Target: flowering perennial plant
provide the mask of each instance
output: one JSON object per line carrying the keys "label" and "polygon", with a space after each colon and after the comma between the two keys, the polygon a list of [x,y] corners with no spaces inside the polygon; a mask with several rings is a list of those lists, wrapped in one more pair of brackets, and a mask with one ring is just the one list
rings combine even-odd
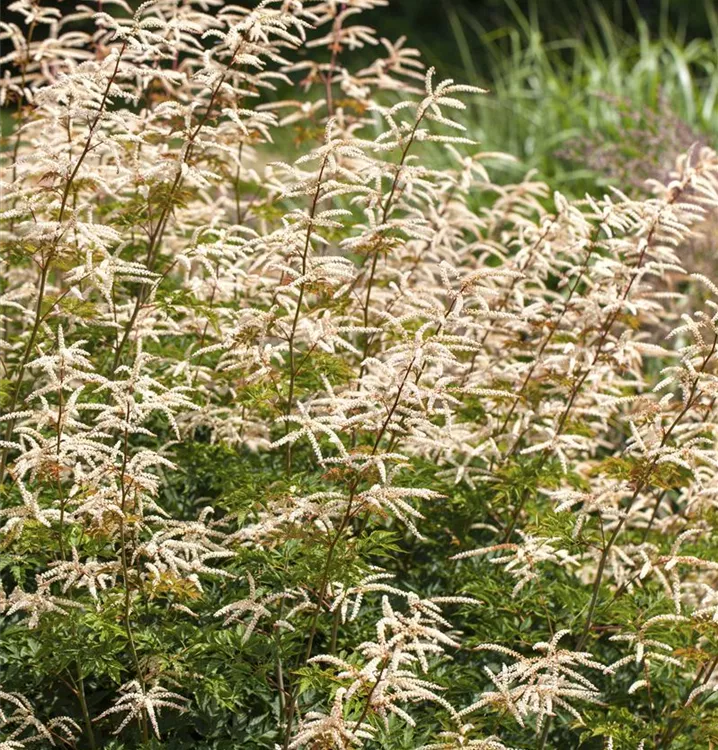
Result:
{"label": "flowering perennial plant", "polygon": [[485,92],[439,77],[403,39],[384,40],[364,19],[386,0],[266,0],[247,7],[216,0],[92,0],[67,13],[40,0],[15,0],[0,27],[4,67],[0,98],[15,120],[3,143],[0,287],[0,747],[329,749],[696,748],[718,740],[718,558],[714,532],[718,509],[718,283],[686,267],[683,250],[713,226],[718,205],[718,154],[695,146],[640,200],[619,190],[571,201],[528,174],[518,185],[502,179],[505,155],[484,152],[467,137],[461,110]]}

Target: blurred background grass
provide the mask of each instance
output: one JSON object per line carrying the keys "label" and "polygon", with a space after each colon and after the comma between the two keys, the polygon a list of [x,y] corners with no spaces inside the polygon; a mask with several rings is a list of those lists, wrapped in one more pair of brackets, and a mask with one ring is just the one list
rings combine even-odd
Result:
{"label": "blurred background grass", "polygon": [[712,0],[656,3],[575,1],[548,4],[501,0],[485,3],[494,11],[481,13],[484,3],[448,2],[443,6],[455,51],[437,66],[449,74],[489,89],[490,94],[475,101],[469,117],[473,134],[487,150],[507,150],[560,188],[572,192],[603,188],[607,182],[638,190],[647,176],[664,177],[676,155],[697,141],[715,145],[718,126],[718,7]]}

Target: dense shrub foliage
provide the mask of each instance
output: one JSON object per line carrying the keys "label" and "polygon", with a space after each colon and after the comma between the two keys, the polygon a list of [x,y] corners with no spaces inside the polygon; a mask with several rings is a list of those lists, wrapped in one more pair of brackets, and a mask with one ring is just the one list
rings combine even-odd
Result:
{"label": "dense shrub foliage", "polygon": [[437,77],[403,41],[380,39],[360,14],[383,0],[266,1],[248,9],[214,0],[151,0],[133,12],[120,0],[81,5],[64,17],[54,5],[22,0],[10,4],[26,23],[1,25],[6,69],[1,91],[17,118],[2,154],[0,537],[0,748],[384,748],[394,750],[545,748],[707,748],[718,735],[718,565],[713,531],[718,503],[718,287],[686,262],[710,244],[711,214],[718,206],[718,157],[708,147],[694,147],[640,200],[621,191],[573,202],[528,176],[517,185],[491,180],[501,154],[482,153],[462,132],[462,101],[480,92]]}

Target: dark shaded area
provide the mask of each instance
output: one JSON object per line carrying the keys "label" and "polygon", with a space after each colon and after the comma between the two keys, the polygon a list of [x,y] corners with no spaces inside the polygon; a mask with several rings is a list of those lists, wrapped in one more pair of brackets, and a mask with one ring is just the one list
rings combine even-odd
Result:
{"label": "dark shaded area", "polygon": [[[461,69],[461,62],[449,21],[449,14],[452,9],[472,15],[487,32],[508,27],[518,27],[520,15],[531,20],[541,29],[545,39],[559,39],[570,38],[583,40],[596,25],[598,15],[605,14],[611,22],[631,35],[637,35],[637,17],[646,23],[653,37],[672,31],[684,39],[711,38],[711,12],[718,20],[718,10],[710,6],[711,0],[434,0],[391,0],[388,7],[374,11],[375,25],[383,35],[392,38],[407,35],[412,46],[420,48],[429,62],[450,75],[453,68]],[[481,49],[475,49],[474,58],[480,69],[484,58]]]}

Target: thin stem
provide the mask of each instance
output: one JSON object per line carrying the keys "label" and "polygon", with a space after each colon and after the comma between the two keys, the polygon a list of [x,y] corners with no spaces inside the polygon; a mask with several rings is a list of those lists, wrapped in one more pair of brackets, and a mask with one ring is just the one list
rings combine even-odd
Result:
{"label": "thin stem", "polygon": [[64,538],[65,510],[66,501],[62,486],[61,478],[60,455],[62,431],[64,399],[62,390],[64,379],[64,368],[62,366],[59,381],[59,398],[57,428],[56,451],[56,460],[57,464],[55,470],[57,473],[57,489],[60,500],[59,537],[59,546],[61,559],[65,560]]}
{"label": "thin stem", "polygon": [[[302,280],[300,287],[291,329],[288,341],[289,349],[289,366],[290,370],[289,387],[285,416],[290,416],[293,405],[296,377],[298,371],[295,367],[295,352],[294,343],[302,305],[306,288],[306,281]],[[322,161],[317,180],[317,185],[313,197],[302,255],[301,275],[303,279],[306,274],[308,254],[311,243],[311,235],[313,224],[320,195],[323,175],[328,159],[328,153]],[[288,441],[286,451],[286,473],[291,475],[292,467],[292,457],[291,444]],[[289,430],[289,422],[285,421],[285,435]]]}
{"label": "thin stem", "polygon": [[85,693],[84,680],[79,662],[76,663],[77,683],[77,693],[81,708],[87,739],[91,750],[96,750],[97,747]]}
{"label": "thin stem", "polygon": [[[240,40],[234,50],[231,59],[222,74],[217,85],[212,92],[206,109],[187,141],[175,178],[154,229],[149,239],[146,257],[146,266],[148,270],[152,271],[158,256],[159,249],[169,220],[174,198],[183,178],[182,166],[188,164],[191,158],[197,137],[208,120],[220,91],[235,62],[240,50],[243,40]],[[145,298],[145,286],[141,285],[135,301],[133,311],[116,348],[112,366],[113,371],[117,369],[124,348],[127,343]]]}
{"label": "thin stem", "polygon": [[537,745],[537,750],[543,750],[545,749],[552,723],[553,716],[548,716],[545,720],[542,732]]}
{"label": "thin stem", "polygon": [[[42,320],[41,312],[49,269],[49,258],[42,266],[35,312],[34,323],[19,366],[17,378],[12,394],[7,413],[13,413],[16,409],[26,369]],[[6,465],[9,448],[4,446],[0,459],[0,485],[5,481]],[[10,441],[16,420],[10,419],[5,430],[5,441]]]}
{"label": "thin stem", "polygon": [[[16,128],[16,135],[12,152],[12,181],[15,182],[17,178],[17,159],[21,142],[21,133],[23,125],[21,120],[22,110],[23,96],[18,96],[17,115],[18,122]],[[30,59],[30,48],[33,36],[37,23],[38,16],[34,15],[29,27],[26,42],[25,52],[20,67],[21,82],[20,87],[21,91],[25,92],[27,67]],[[14,219],[11,223],[11,230],[14,225]],[[39,1],[36,7],[40,7]]]}
{"label": "thin stem", "polygon": [[514,397],[511,406],[500,427],[495,434],[502,434],[514,413],[535,370],[539,363],[544,352],[551,342],[568,310],[579,285],[588,269],[590,260],[595,250],[598,239],[599,227],[591,240],[583,262],[555,321],[550,322],[550,329],[533,360],[532,364],[524,378],[518,391]]}
{"label": "thin stem", "polygon": [[[361,478],[357,476],[351,483],[347,508],[330,544],[320,580],[320,590],[318,602],[313,614],[304,655],[297,666],[297,669],[306,664],[311,655],[314,641],[317,632],[319,615],[324,605],[324,601],[329,583],[329,577],[334,556],[337,546],[347,527],[357,511],[352,512],[357,489]],[[374,456],[399,403],[402,393],[414,363],[413,358],[405,373],[392,405],[381,427],[373,445],[370,455]],[[293,688],[290,695],[285,738],[283,748],[287,749],[290,741],[292,723],[296,709],[296,700]]]}
{"label": "thin stem", "polygon": [[[123,440],[123,457],[120,475],[121,498],[120,519],[120,552],[124,589],[124,605],[123,620],[132,658],[137,676],[143,691],[145,690],[145,680],[141,669],[131,624],[131,597],[129,571],[129,566],[127,556],[127,541],[125,520],[127,495],[125,476],[129,453],[129,430],[130,406],[128,401],[125,417],[125,426]],[[138,719],[142,730],[143,742],[148,743],[148,722],[144,712]]]}
{"label": "thin stem", "polygon": [[[27,365],[36,341],[42,319],[42,307],[50,266],[62,236],[60,229],[65,213],[70,192],[80,168],[90,150],[93,137],[98,126],[108,100],[109,93],[117,75],[120,63],[127,45],[125,41],[119,51],[113,71],[108,81],[96,114],[90,126],[88,136],[83,149],[64,187],[57,220],[58,228],[55,238],[49,251],[43,259],[40,276],[33,328],[24,350],[8,411],[8,413],[15,412]],[[0,485],[4,482],[6,467],[8,448],[4,446],[0,460]],[[15,426],[15,419],[8,421],[5,433],[5,441],[9,441]]]}
{"label": "thin stem", "polygon": [[387,655],[383,661],[381,669],[374,684],[368,694],[362,711],[354,727],[355,732],[360,728],[371,706],[371,699],[382,679],[389,662],[389,656]]}
{"label": "thin stem", "polygon": [[[391,189],[383,208],[381,220],[382,225],[386,223],[397,189],[399,178],[402,172],[409,151],[414,141],[417,130],[425,114],[425,108],[416,119],[401,155]],[[374,241],[375,248],[373,252],[371,265],[362,312],[364,328],[368,327],[369,312],[372,292],[381,244],[377,236]],[[368,357],[371,336],[365,335],[359,381],[365,372],[364,360]]]}
{"label": "thin stem", "polygon": [[341,618],[341,612],[340,608],[337,608],[334,613],[330,643],[329,650],[329,654],[335,654],[336,652],[339,626]]}

